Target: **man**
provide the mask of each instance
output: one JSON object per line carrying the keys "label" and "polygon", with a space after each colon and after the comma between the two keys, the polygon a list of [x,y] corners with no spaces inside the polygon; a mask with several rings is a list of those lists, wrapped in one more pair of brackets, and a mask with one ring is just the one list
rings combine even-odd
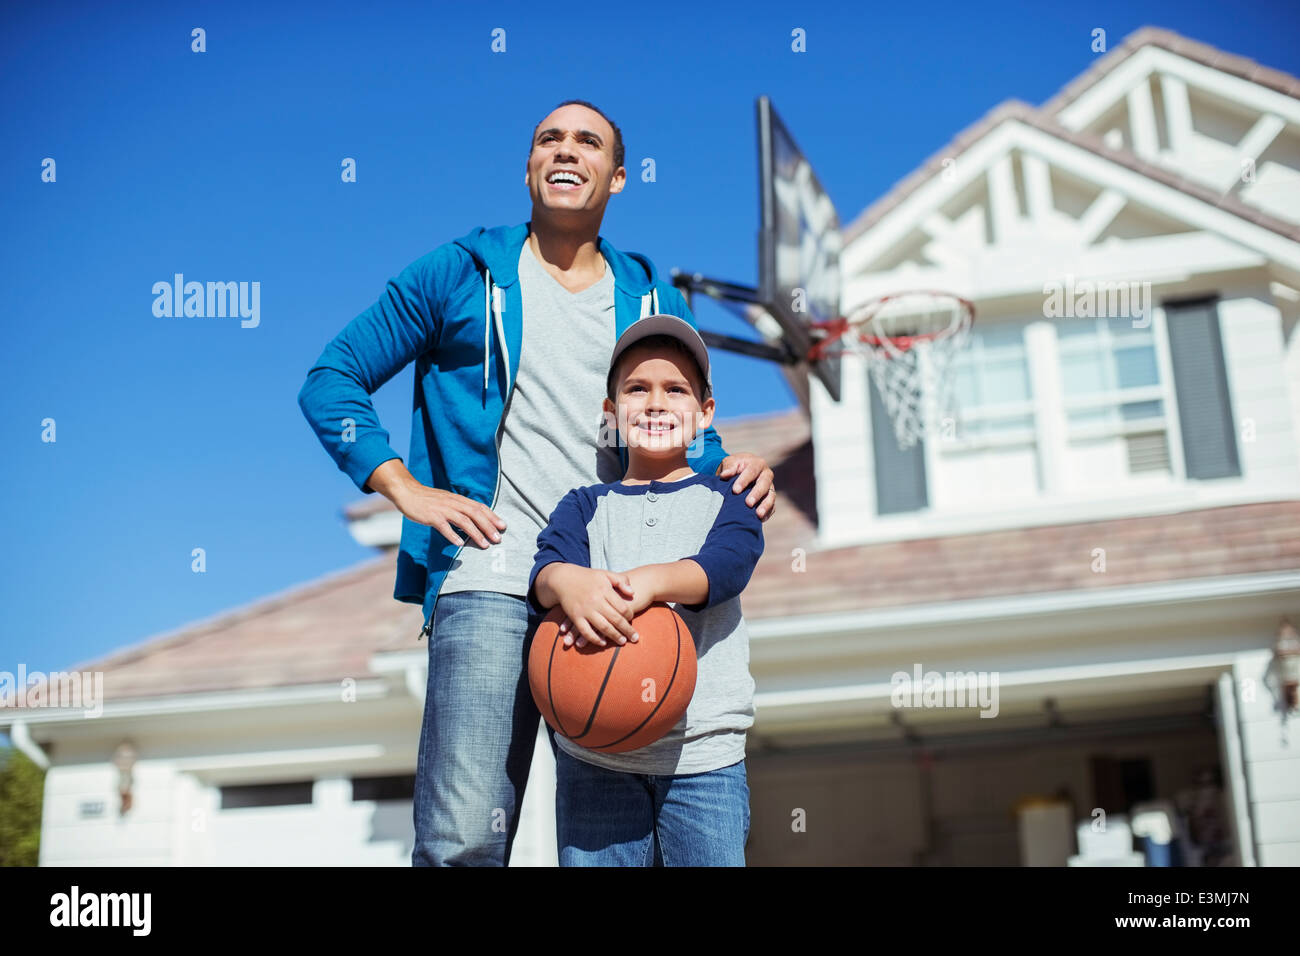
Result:
{"label": "man", "polygon": [[[534,131],[524,177],[533,204],[530,222],[514,227],[479,228],[415,261],[388,285],[385,295],[328,344],[300,391],[299,404],[328,453],[363,492],[381,492],[404,516],[394,595],[398,600],[423,604],[430,664],[415,787],[413,865],[507,865],[517,825],[540,719],[526,677],[527,637],[539,620],[525,598],[538,533],[569,489],[615,479],[625,472],[627,451],[602,428],[601,406],[608,363],[617,336],[638,318],[663,312],[695,322],[684,300],[643,255],[620,252],[598,234],[607,202],[626,185],[621,132],[596,106],[574,99],[558,106]],[[688,458],[694,471],[736,478],[732,488],[766,521],[775,506],[772,471],[758,455],[726,453],[716,432],[709,426]],[[417,362],[409,468],[391,448],[368,396],[411,361]],[[630,602],[618,610],[630,618]]]}

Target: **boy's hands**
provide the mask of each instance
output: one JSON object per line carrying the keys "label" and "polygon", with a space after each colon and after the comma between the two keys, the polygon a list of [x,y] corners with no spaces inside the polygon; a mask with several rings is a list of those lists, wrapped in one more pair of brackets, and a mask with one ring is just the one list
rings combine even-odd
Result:
{"label": "boy's hands", "polygon": [[[596,572],[614,581],[626,581],[630,588],[631,597],[624,600],[620,595],[618,605],[623,608],[622,615],[625,622],[614,622],[620,625],[620,633],[629,634],[628,639],[635,641],[639,639],[631,628],[631,620],[656,601],[656,582],[654,570],[648,565],[622,573],[603,571]],[[565,635],[564,645],[583,647],[589,641],[581,627],[575,630],[573,623],[573,615],[565,605],[567,617],[561,624],[560,633]],[[621,631],[621,623],[626,623],[627,631]],[[606,646],[603,641],[592,641],[600,646]],[[621,644],[625,641],[615,640]],[[618,591],[610,590],[617,595]]]}
{"label": "boy's hands", "polygon": [[629,621],[647,608],[657,600],[658,584],[654,569],[650,566],[641,566],[624,573],[633,588],[633,595],[630,601]]}
{"label": "boy's hands", "polygon": [[567,615],[569,627],[565,633],[565,647],[574,644],[582,648],[588,641],[604,648],[609,640],[620,645],[638,639],[631,624],[634,593],[630,574],[563,564],[558,568],[551,586],[560,599],[559,604]]}

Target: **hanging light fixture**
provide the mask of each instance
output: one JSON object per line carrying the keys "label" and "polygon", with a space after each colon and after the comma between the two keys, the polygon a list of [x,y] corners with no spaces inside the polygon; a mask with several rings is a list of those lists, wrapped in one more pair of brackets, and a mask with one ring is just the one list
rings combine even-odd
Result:
{"label": "hanging light fixture", "polygon": [[120,814],[124,815],[131,809],[132,803],[133,770],[137,757],[136,748],[128,741],[124,741],[115,750],[112,761],[118,772],[118,790],[121,801]]}
{"label": "hanging light fixture", "polygon": [[1280,685],[1282,706],[1284,714],[1296,713],[1298,707],[1298,690],[1300,690],[1300,634],[1287,618],[1282,619],[1274,652],[1274,662]]}

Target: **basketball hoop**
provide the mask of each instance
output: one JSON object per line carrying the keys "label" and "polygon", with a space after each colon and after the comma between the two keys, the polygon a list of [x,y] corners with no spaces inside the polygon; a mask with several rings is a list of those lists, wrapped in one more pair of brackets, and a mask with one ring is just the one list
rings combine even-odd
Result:
{"label": "basketball hoop", "polygon": [[956,353],[965,345],[974,316],[974,306],[969,300],[947,292],[920,290],[883,295],[852,311],[848,316],[809,325],[825,333],[808,352],[810,362],[853,352],[864,357],[893,423],[899,448],[910,448],[930,430],[938,430],[943,417],[953,415],[949,369]]}

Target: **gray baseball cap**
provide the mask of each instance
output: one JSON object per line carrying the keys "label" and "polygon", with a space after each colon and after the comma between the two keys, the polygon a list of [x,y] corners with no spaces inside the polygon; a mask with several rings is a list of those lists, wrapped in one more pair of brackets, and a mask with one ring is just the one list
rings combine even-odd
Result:
{"label": "gray baseball cap", "polygon": [[708,350],[697,330],[686,321],[678,316],[666,314],[656,314],[639,319],[630,325],[617,341],[613,349],[607,375],[607,392],[612,384],[612,377],[621,356],[632,346],[643,339],[655,335],[669,335],[684,343],[695,358],[704,377],[705,395],[700,396],[701,401],[710,396],[713,390]]}

